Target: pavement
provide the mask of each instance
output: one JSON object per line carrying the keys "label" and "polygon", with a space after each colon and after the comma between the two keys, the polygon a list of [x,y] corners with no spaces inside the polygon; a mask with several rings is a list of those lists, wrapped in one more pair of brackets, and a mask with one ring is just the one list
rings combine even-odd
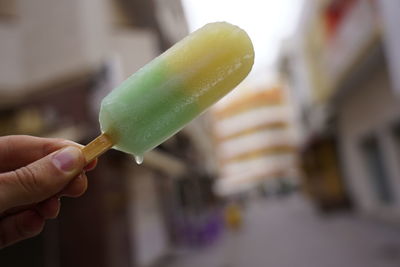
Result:
{"label": "pavement", "polygon": [[339,213],[324,215],[315,211],[305,198],[299,195],[295,195],[284,199],[253,200],[247,207],[245,211],[245,222],[243,228],[237,232],[226,232],[221,239],[206,248],[186,250],[173,257],[165,267],[319,267],[400,267],[400,226],[389,225],[357,216],[352,213]]}

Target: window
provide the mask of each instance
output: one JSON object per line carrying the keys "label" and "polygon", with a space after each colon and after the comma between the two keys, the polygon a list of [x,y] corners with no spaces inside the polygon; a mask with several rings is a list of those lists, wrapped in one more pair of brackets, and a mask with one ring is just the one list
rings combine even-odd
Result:
{"label": "window", "polygon": [[393,136],[396,146],[397,153],[399,156],[400,159],[400,122],[399,122],[397,123],[393,126],[392,131]]}
{"label": "window", "polygon": [[399,167],[400,165],[400,121],[398,121],[392,125],[391,130],[391,136],[393,141],[395,152],[395,159]]}
{"label": "window", "polygon": [[390,183],[389,178],[387,172],[385,168],[385,164],[384,160],[382,156],[382,151],[379,145],[378,138],[372,135],[367,137],[362,140],[361,147],[366,169],[377,197],[382,203],[389,204],[393,202],[393,194],[390,187]]}

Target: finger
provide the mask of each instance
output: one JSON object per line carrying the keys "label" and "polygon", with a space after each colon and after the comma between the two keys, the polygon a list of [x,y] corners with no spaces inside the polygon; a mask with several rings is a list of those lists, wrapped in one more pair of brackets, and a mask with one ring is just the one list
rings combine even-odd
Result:
{"label": "finger", "polygon": [[24,167],[10,172],[0,174],[0,213],[13,207],[40,202],[56,194],[62,190],[78,173],[82,172],[85,162],[81,150],[72,146],[70,146],[51,154]]}
{"label": "finger", "polygon": [[40,233],[44,226],[44,218],[39,215],[35,210],[29,209],[31,210],[26,210],[14,215],[5,218],[0,221],[0,248],[10,245],[18,241],[32,237]]}
{"label": "finger", "polygon": [[11,208],[5,211],[0,214],[0,219],[7,216],[13,215],[20,212],[25,210],[30,209],[36,206],[35,202],[34,204],[31,204],[19,206]]}
{"label": "finger", "polygon": [[60,192],[60,196],[74,197],[78,197],[82,195],[87,190],[88,182],[87,177],[85,173],[81,173],[79,176],[74,179]]}
{"label": "finger", "polygon": [[97,162],[98,162],[97,158],[95,159],[91,162],[86,165],[84,169],[86,171],[90,171],[94,169],[95,169],[96,165],[97,167]]}
{"label": "finger", "polygon": [[81,148],[82,146],[76,143],[64,139],[46,138],[42,138],[30,136],[22,135],[16,135],[14,136],[10,136],[0,137],[0,161],[1,163],[0,168],[0,172],[6,172],[14,170],[27,165],[49,154],[66,146],[76,146]]}
{"label": "finger", "polygon": [[14,215],[23,211],[30,209],[34,209],[45,219],[51,219],[57,217],[59,212],[60,206],[60,202],[59,197],[52,197],[37,204],[33,204],[20,206],[18,207],[12,208],[4,212],[0,215],[0,219],[11,215]]}
{"label": "finger", "polygon": [[46,200],[40,203],[36,206],[36,211],[45,219],[53,219],[57,217],[59,213],[60,207],[60,201],[58,197],[53,197],[51,198]]}

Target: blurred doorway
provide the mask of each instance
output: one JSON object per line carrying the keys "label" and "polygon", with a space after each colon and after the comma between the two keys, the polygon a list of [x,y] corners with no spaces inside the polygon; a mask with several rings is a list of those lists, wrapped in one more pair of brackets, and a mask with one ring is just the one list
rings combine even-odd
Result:
{"label": "blurred doorway", "polygon": [[373,188],[377,198],[383,203],[388,204],[393,203],[393,192],[391,191],[389,178],[386,170],[380,145],[378,139],[375,135],[371,135],[364,138],[361,143],[361,149],[362,151],[366,169],[369,174]]}
{"label": "blurred doorway", "polygon": [[395,143],[395,147],[397,154],[396,152],[397,157],[397,161],[400,166],[400,121],[393,126],[392,131],[392,135]]}

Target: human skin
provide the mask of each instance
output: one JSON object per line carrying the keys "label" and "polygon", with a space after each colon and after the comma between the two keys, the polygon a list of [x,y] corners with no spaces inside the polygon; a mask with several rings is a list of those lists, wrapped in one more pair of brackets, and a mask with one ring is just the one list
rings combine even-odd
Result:
{"label": "human skin", "polygon": [[79,197],[87,190],[87,178],[85,173],[95,168],[97,159],[87,165],[81,151],[81,145],[64,139],[44,138],[20,135],[0,137],[0,248],[13,244],[21,240],[35,236],[42,231],[46,220],[56,218],[60,209],[60,197]]}

